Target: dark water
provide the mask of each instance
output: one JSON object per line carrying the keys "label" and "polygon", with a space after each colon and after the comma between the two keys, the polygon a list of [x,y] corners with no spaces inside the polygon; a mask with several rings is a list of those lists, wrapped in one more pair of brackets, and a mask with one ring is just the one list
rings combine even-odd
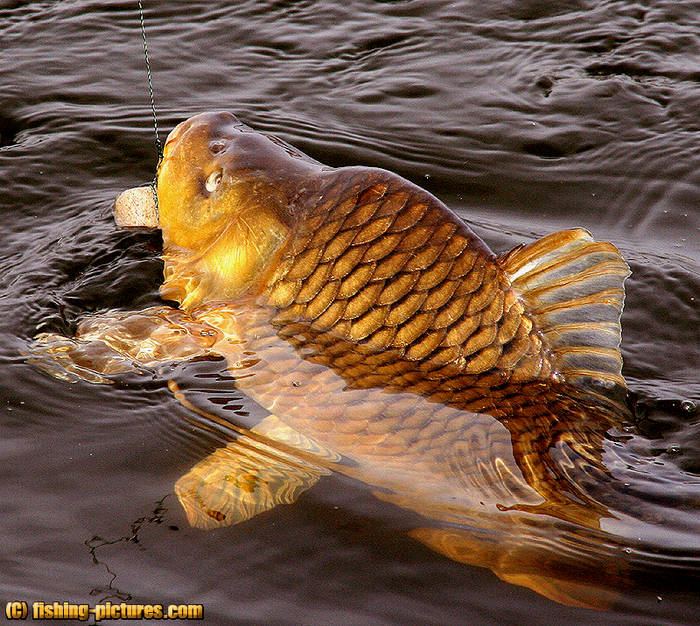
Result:
{"label": "dark water", "polygon": [[[2,217],[0,316],[1,503],[0,599],[94,602],[107,599],[146,603],[203,603],[208,622],[401,623],[690,623],[697,620],[697,593],[688,581],[699,572],[700,538],[692,528],[667,539],[668,545],[696,546],[695,558],[623,600],[613,612],[565,608],[525,589],[503,583],[488,571],[449,561],[404,536],[405,514],[373,499],[366,488],[338,475],[323,480],[294,505],[279,508],[237,526],[207,533],[189,528],[172,489],[177,478],[223,441],[224,435],[195,425],[165,386],[170,376],[233,419],[253,422],[260,409],[216,378],[217,363],[184,364],[153,380],[127,376],[113,387],[59,382],[28,367],[19,354],[39,330],[70,334],[82,315],[112,308],[133,309],[156,303],[161,269],[157,234],[116,231],[109,210],[117,192],[152,179],[156,160],[136,2],[0,2],[0,209]],[[452,207],[498,252],[558,229],[581,226],[616,244],[632,267],[623,322],[624,373],[635,398],[639,425],[627,447],[628,469],[656,487],[658,500],[671,512],[675,493],[698,493],[700,482],[698,343],[700,160],[700,39],[698,2],[658,1],[531,0],[451,3],[419,1],[383,2],[146,3],[146,19],[161,133],[200,110],[229,109],[255,129],[271,131],[328,165],[366,164],[391,169],[430,190]]]}

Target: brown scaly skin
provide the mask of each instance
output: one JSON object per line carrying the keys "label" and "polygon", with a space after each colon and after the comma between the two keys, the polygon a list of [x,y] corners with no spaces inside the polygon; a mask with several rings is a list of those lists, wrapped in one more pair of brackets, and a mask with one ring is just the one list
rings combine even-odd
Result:
{"label": "brown scaly skin", "polygon": [[[602,487],[611,481],[601,460],[604,433],[625,418],[616,407],[566,384],[556,373],[556,365],[522,300],[518,297],[494,254],[441,201],[391,172],[366,167],[327,168],[273,138],[252,131],[227,113],[206,113],[181,123],[169,136],[158,178],[159,215],[164,244],[165,278],[162,297],[180,302],[181,310],[159,307],[137,314],[107,314],[80,326],[76,341],[56,340],[45,352],[78,377],[95,371],[109,374],[133,367],[212,354],[225,356],[239,387],[290,427],[344,457],[334,468],[380,489],[378,495],[432,519],[414,535],[454,559],[489,567],[505,580],[527,586],[562,602],[592,606],[611,601],[604,590],[579,590],[580,562],[564,553],[552,564],[552,549],[541,539],[549,534],[546,519],[596,532],[616,493]],[[605,587],[620,580],[609,546],[594,544],[597,560],[585,566],[585,577]],[[453,530],[439,529],[439,522],[459,525]]]}
{"label": "brown scaly skin", "polygon": [[[328,169],[240,124],[229,114],[201,114],[179,125],[170,136],[159,175],[159,202],[166,265],[163,295],[179,300],[193,316],[243,340],[243,344],[213,347],[234,363],[241,349],[257,356],[237,385],[292,427],[311,434],[349,459],[383,462],[400,472],[422,468],[423,475],[455,481],[453,466],[477,455],[465,442],[485,427],[475,414],[498,418],[496,445],[487,438],[490,457],[513,457],[512,472],[525,478],[518,497],[502,498],[518,508],[538,504],[560,517],[596,526],[599,511],[577,506],[560,494],[573,486],[543,461],[557,441],[574,433],[572,444],[587,461],[596,462],[603,432],[620,417],[557,380],[539,334],[493,254],[452,212],[431,195],[388,171],[361,167]],[[207,312],[230,298],[241,312],[225,317]],[[206,190],[205,179],[220,170],[222,183],[213,193]],[[227,269],[222,278],[211,278],[212,267]]]}
{"label": "brown scaly skin", "polygon": [[[362,167],[329,169],[239,124],[230,114],[202,114],[183,123],[171,133],[159,175],[159,202],[166,268],[163,295],[180,301],[183,308],[221,333],[212,350],[226,356],[232,367],[247,355],[236,384],[295,430],[307,434],[351,462],[339,470],[383,489],[381,496],[436,520],[501,529],[505,523],[541,526],[542,514],[596,530],[609,511],[587,487],[609,481],[601,459],[603,433],[623,417],[613,408],[559,381],[541,336],[493,254],[451,211],[430,194],[388,171]],[[598,606],[610,601],[606,593],[581,591],[566,556],[550,566],[555,581],[532,570],[532,564],[552,556],[524,542],[499,549],[469,534],[425,530],[415,535],[452,558],[491,567],[503,579],[526,585],[562,602]],[[620,581],[617,566],[602,555],[586,575],[589,580],[610,575]],[[219,187],[208,191],[205,180],[221,172]]]}

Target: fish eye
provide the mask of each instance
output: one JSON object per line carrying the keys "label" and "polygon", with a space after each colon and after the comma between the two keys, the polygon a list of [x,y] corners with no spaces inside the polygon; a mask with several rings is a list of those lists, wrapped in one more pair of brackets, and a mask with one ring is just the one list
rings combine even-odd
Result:
{"label": "fish eye", "polygon": [[206,190],[210,193],[214,192],[219,187],[222,180],[222,173],[219,169],[210,174],[206,180],[205,185]]}

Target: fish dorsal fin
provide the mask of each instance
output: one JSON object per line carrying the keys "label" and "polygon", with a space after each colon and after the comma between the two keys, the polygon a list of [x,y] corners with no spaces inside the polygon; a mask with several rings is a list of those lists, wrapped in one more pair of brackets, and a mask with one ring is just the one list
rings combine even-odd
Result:
{"label": "fish dorsal fin", "polygon": [[567,382],[585,390],[618,401],[625,388],[625,381],[621,374],[622,360],[620,352],[621,332],[620,319],[624,302],[624,281],[630,273],[630,269],[615,246],[606,242],[596,242],[585,229],[573,229],[553,233],[528,245],[518,247],[499,258],[499,262],[511,281],[512,287],[523,299],[552,356],[552,363],[557,373]]}
{"label": "fish dorsal fin", "polygon": [[[175,491],[185,511],[191,525],[205,530],[236,524],[279,505],[292,503],[305,491],[314,485],[322,475],[330,474],[329,470],[308,460],[297,457],[274,446],[274,440],[306,452],[306,456],[315,456],[334,461],[333,454],[286,426],[276,416],[269,416],[253,430],[250,437],[243,435],[226,446],[216,450],[197,464],[176,482]],[[270,440],[269,444],[263,442],[266,437]]]}

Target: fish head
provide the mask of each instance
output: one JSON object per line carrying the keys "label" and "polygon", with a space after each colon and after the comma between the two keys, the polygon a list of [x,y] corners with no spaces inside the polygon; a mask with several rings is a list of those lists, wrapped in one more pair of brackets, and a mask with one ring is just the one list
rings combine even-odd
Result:
{"label": "fish head", "polygon": [[303,180],[317,165],[279,140],[254,131],[227,112],[198,114],[175,127],[167,139],[157,177],[159,224],[163,234],[165,269],[165,282],[161,291],[163,297],[178,301],[186,309],[210,301],[230,299],[261,285],[278,252],[287,239],[295,221],[293,201]]}

